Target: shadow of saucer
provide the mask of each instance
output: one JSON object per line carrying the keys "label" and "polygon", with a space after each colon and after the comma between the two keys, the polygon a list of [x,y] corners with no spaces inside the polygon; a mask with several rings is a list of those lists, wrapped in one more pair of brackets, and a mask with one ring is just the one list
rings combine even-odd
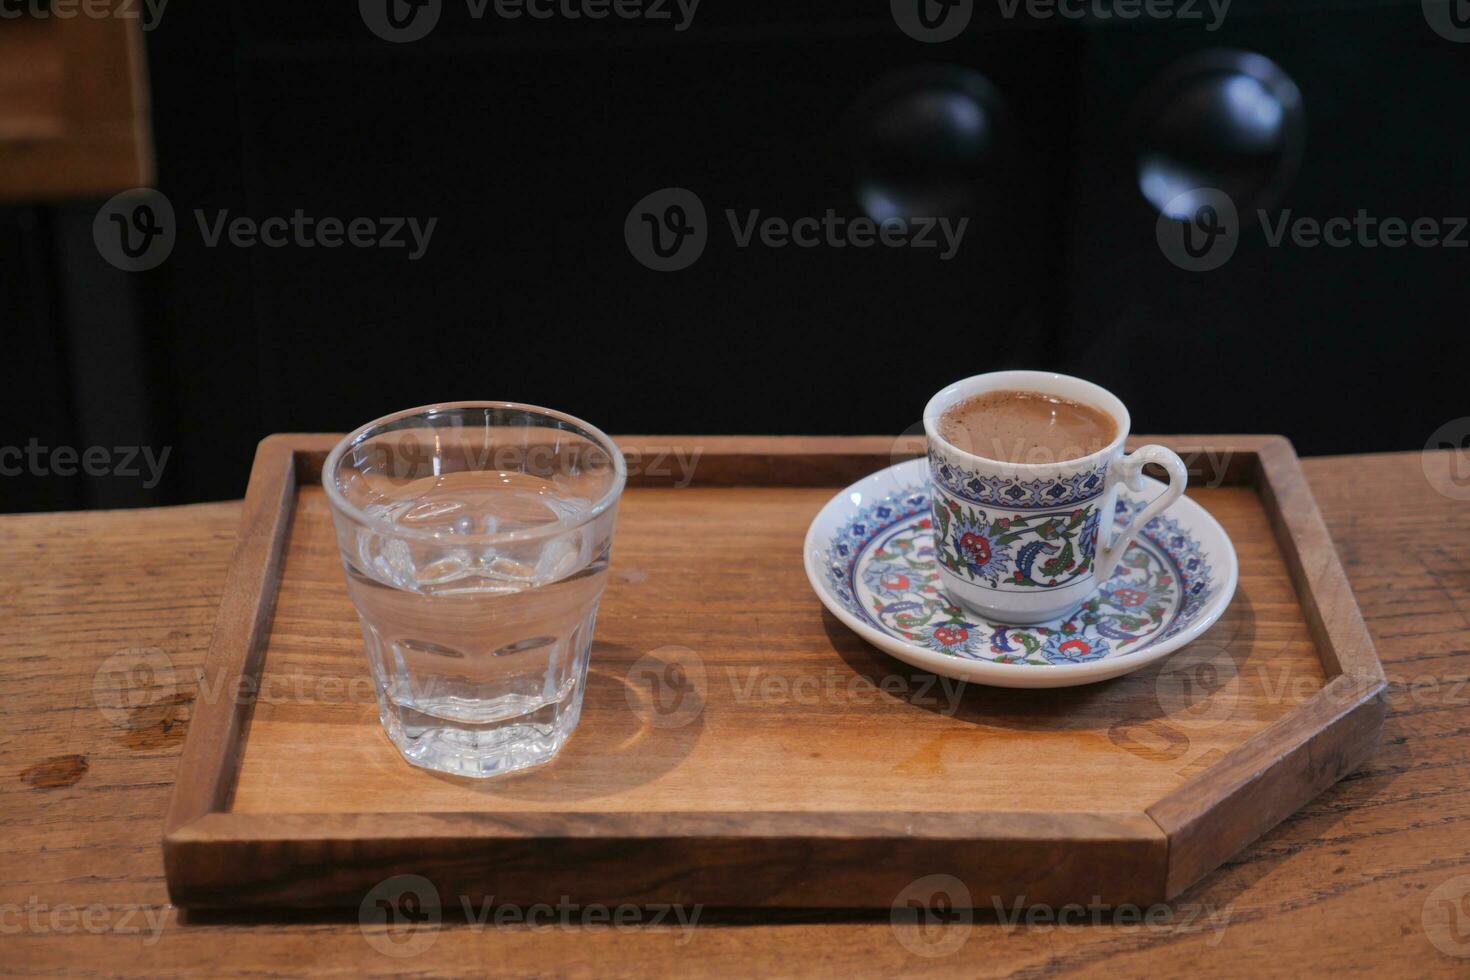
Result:
{"label": "shadow of saucer", "polygon": [[575,731],[557,757],[543,766],[486,780],[434,772],[432,776],[483,795],[544,803],[569,802],[610,797],[654,781],[679,766],[703,735],[707,686],[697,654],[672,646],[647,654],[616,644],[594,641],[581,716]]}

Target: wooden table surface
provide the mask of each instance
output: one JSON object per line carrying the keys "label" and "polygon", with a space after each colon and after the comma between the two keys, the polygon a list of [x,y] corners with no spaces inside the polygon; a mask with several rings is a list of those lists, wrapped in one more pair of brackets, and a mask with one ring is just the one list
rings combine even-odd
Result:
{"label": "wooden table surface", "polygon": [[[183,916],[168,904],[159,845],[161,825],[236,528],[237,502],[123,512],[0,516],[0,684],[0,957],[5,974],[286,975],[329,973],[572,975],[707,973],[729,975],[1035,975],[1078,972],[1113,976],[1374,974],[1380,976],[1470,976],[1470,501],[1455,499],[1451,454],[1406,454],[1306,459],[1306,469],[1389,676],[1389,714],[1380,748],[1371,761],[1170,905],[1146,909],[1032,909],[1016,921],[1014,907],[949,917],[931,929],[896,929],[886,914],[701,912],[698,924],[585,925],[550,913],[534,925],[457,920],[391,937],[361,928],[354,913],[272,919]],[[176,684],[176,696],[138,706],[115,683],[119,666],[154,673],[149,684]]]}

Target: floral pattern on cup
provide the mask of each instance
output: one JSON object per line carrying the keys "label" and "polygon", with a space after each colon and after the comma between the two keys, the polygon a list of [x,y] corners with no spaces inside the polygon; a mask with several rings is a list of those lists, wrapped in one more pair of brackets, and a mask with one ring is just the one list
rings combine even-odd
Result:
{"label": "floral pattern on cup", "polygon": [[952,573],[972,581],[983,581],[998,589],[1002,583],[1018,588],[1053,587],[1063,585],[1091,571],[1096,548],[1100,518],[1097,505],[1088,505],[1065,511],[1038,513],[993,513],[940,496],[935,497],[933,510],[939,562]]}
{"label": "floral pattern on cup", "polygon": [[[1155,517],[1129,547],[1113,573],[1081,607],[1065,619],[1024,627],[993,623],[954,604],[941,585],[929,493],[920,486],[899,491],[858,511],[832,540],[826,554],[827,578],[833,592],[847,609],[885,633],[938,652],[967,659],[1040,666],[1086,663],[1136,652],[1183,631],[1207,605],[1212,592],[1212,568],[1200,545],[1173,518]],[[1120,529],[1145,505],[1124,495],[1115,503],[1114,520]],[[1084,515],[1076,534],[1096,538],[1096,524]],[[991,562],[997,549],[1011,546],[991,544]]]}
{"label": "floral pattern on cup", "polygon": [[965,469],[931,449],[929,453],[930,471],[934,480],[945,493],[973,504],[1017,510],[1029,510],[1061,507],[1094,499],[1104,493],[1108,466],[1106,461],[1095,466],[1045,479],[1027,481],[1019,478],[981,474]]}

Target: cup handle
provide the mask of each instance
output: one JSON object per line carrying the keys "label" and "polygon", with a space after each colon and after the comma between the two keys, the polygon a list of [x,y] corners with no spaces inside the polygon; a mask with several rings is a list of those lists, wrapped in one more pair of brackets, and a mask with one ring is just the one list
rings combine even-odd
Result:
{"label": "cup handle", "polygon": [[[1150,443],[1114,462],[1109,475],[1112,486],[1105,499],[1104,512],[1100,517],[1099,541],[1094,562],[1095,581],[1102,582],[1112,575],[1128,544],[1146,524],[1180,497],[1187,487],[1187,470],[1179,455],[1162,446]],[[1155,463],[1163,467],[1169,475],[1168,487],[1141,510],[1121,533],[1113,532],[1114,525],[1111,516],[1119,484],[1125,484],[1135,492],[1143,492],[1142,469],[1147,463]]]}

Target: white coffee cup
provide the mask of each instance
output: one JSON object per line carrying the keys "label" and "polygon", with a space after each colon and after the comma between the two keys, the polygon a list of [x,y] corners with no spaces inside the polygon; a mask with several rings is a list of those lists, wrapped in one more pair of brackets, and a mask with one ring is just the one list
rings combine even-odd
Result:
{"label": "white coffee cup", "polygon": [[[1035,371],[1005,371],[978,375],[947,386],[930,400],[924,413],[933,501],[935,550],[943,585],[956,601],[995,622],[1023,625],[1045,622],[1073,611],[1111,574],[1130,542],[1147,523],[1181,496],[1187,486],[1187,468],[1173,450],[1149,444],[1125,456],[1124,445],[1130,426],[1129,412],[1117,397],[1096,384],[1060,374]],[[1046,459],[1017,463],[988,458],[950,444],[939,432],[939,419],[951,406],[987,391],[1031,391],[1085,404],[1108,414],[1116,425],[1115,437],[1105,448],[1070,459]],[[1143,493],[1142,468],[1149,463],[1160,464],[1170,476],[1167,488],[1140,510],[1123,531],[1114,532],[1115,499],[1122,484]]]}

